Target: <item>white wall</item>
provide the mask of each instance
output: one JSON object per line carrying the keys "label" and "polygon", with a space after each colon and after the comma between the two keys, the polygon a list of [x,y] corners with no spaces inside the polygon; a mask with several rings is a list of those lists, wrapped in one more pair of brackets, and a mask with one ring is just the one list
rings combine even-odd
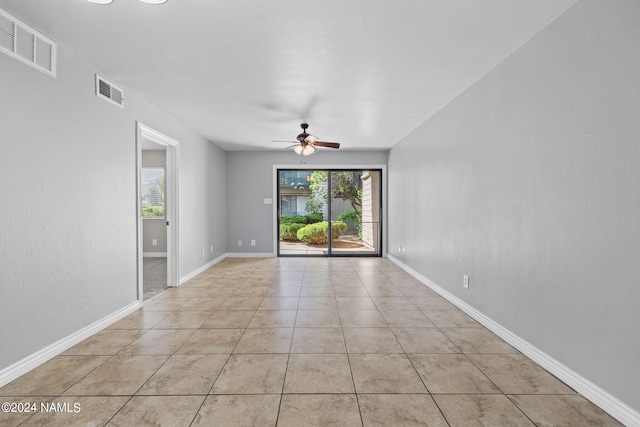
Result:
{"label": "white wall", "polygon": [[[59,47],[57,79],[47,76],[5,55],[0,53],[0,90],[3,105],[0,117],[0,201],[0,299],[0,371],[53,343],[132,303],[137,299],[136,246],[136,120],[141,122],[179,141],[181,147],[180,206],[180,274],[184,275],[225,252],[225,181],[224,152],[125,89],[125,109],[96,98],[94,88],[95,70]],[[213,254],[200,255],[202,229],[206,231],[205,239],[216,247]]]}
{"label": "white wall", "polygon": [[[273,172],[273,165],[296,165],[303,166],[324,165],[386,165],[388,152],[384,151],[361,152],[339,150],[334,152],[324,150],[304,158],[297,155],[292,151],[238,152],[227,152],[227,214],[228,218],[227,237],[228,253],[244,252],[275,253],[273,242],[273,205],[264,205],[264,198],[273,198],[274,181]],[[256,239],[256,247],[248,246],[251,239]],[[238,239],[243,241],[243,247],[237,247]]]}
{"label": "white wall", "polygon": [[[212,143],[182,145],[180,155],[180,198],[179,202],[180,232],[180,277],[185,276],[212,260],[226,253],[227,208],[225,204],[226,196],[226,153]],[[205,249],[205,256],[201,255],[201,249]],[[209,252],[212,245],[214,249],[213,253]]]}
{"label": "white wall", "polygon": [[[389,151],[389,253],[629,406],[640,412],[640,332],[640,289],[637,272],[640,235],[640,1],[582,0],[482,79]],[[470,275],[470,290],[462,289],[462,274]],[[396,253],[399,244],[408,248],[404,257]]]}

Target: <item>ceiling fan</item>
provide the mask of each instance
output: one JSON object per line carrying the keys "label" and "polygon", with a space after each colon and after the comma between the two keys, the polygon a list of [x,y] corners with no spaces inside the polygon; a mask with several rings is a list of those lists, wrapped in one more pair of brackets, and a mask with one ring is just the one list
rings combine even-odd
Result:
{"label": "ceiling fan", "polygon": [[[287,148],[292,148],[299,155],[307,156],[313,154],[317,148],[314,147],[322,147],[338,149],[341,144],[334,142],[319,141],[317,137],[308,133],[306,131],[309,126],[307,123],[302,123],[301,126],[303,132],[296,137],[297,141],[294,145]],[[273,140],[273,142],[291,142],[289,141],[279,141]]]}

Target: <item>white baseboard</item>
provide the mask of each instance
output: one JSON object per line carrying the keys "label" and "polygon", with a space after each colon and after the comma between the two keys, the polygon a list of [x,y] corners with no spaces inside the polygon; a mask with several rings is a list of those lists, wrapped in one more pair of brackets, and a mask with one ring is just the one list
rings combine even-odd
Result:
{"label": "white baseboard", "polygon": [[571,387],[584,397],[627,426],[640,426],[640,413],[636,411],[606,391],[553,358],[533,345],[512,332],[447,291],[388,253],[387,258],[437,293],[504,340],[508,343]]}
{"label": "white baseboard", "polygon": [[5,385],[37,367],[70,348],[71,347],[128,315],[141,307],[140,302],[137,301],[125,307],[62,339],[48,346],[5,368],[0,371],[0,387]]}
{"label": "white baseboard", "polygon": [[143,256],[144,258],[155,257],[166,258],[167,256],[167,252],[143,252]]}
{"label": "white baseboard", "polygon": [[180,277],[179,284],[182,284],[202,273],[223,260],[227,257],[227,254],[224,254],[212,260],[200,267],[194,270],[187,274]]}
{"label": "white baseboard", "polygon": [[226,253],[227,257],[232,258],[271,258],[276,256],[276,254],[274,253],[268,253],[248,252],[241,252],[237,253]]}

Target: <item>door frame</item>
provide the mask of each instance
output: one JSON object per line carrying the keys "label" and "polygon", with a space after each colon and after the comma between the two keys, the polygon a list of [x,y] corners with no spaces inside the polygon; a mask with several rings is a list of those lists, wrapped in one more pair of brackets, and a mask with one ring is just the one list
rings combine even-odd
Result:
{"label": "door frame", "polygon": [[[381,242],[381,251],[379,257],[386,257],[387,253],[387,226],[386,222],[387,214],[387,165],[381,164],[371,164],[367,165],[357,164],[334,164],[330,165],[322,164],[273,164],[272,180],[273,186],[272,200],[273,208],[273,219],[272,226],[273,234],[272,238],[273,246],[273,256],[279,257],[279,246],[278,238],[279,234],[278,225],[278,209],[279,205],[278,194],[278,170],[282,169],[291,170],[347,170],[352,169],[371,170],[373,169],[381,171],[381,195],[382,201],[381,214],[382,218],[381,225],[382,229]],[[351,255],[354,256],[371,256],[369,255]]]}
{"label": "door frame", "polygon": [[136,121],[136,151],[137,155],[136,162],[136,204],[137,226],[137,294],[138,299],[142,304],[144,299],[143,280],[143,220],[141,212],[141,197],[142,147],[145,140],[165,147],[166,157],[165,184],[165,217],[167,224],[167,286],[179,286],[179,220],[178,216],[179,184],[179,141],[172,138],[154,129]]}

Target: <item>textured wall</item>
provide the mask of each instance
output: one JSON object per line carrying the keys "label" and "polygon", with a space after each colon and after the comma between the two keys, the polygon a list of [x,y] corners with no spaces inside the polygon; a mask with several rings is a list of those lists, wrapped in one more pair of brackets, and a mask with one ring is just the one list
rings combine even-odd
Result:
{"label": "textured wall", "polygon": [[[215,258],[227,253],[226,242],[227,212],[225,203],[226,197],[226,153],[211,143],[182,145],[180,153],[180,180],[179,184],[180,194],[179,207],[180,229],[180,276],[183,277]],[[212,245],[214,249],[213,253],[209,252]],[[200,254],[203,248],[205,255]]]}
{"label": "textured wall", "polygon": [[[227,214],[228,218],[227,239],[227,252],[254,252],[271,253],[275,251],[273,244],[273,205],[264,205],[264,198],[272,198],[274,185],[273,165],[300,165],[301,160],[307,163],[303,166],[322,165],[387,165],[387,151],[365,152],[354,152],[344,151],[330,152],[325,150],[305,158],[298,156],[292,151],[244,152],[227,152]],[[256,240],[256,247],[249,246],[251,238]],[[237,247],[238,240],[243,240],[243,247]]]}
{"label": "textured wall", "polygon": [[[389,152],[389,252],[439,285],[635,409],[640,411],[640,366],[637,362],[640,351],[640,288],[636,274],[640,249],[640,77],[640,3],[632,0],[582,0]],[[463,273],[470,275],[470,290],[462,288]],[[407,248],[406,255],[397,254],[399,244]]]}
{"label": "textured wall", "polygon": [[[180,273],[184,275],[225,252],[225,190],[218,185],[225,180],[224,152],[125,89],[125,108],[120,108],[95,97],[95,70],[58,47],[58,78],[52,78],[0,53],[0,90],[3,107],[0,116],[0,198],[3,202],[0,214],[0,370],[130,304],[137,299],[136,244],[136,120],[180,141],[182,177],[180,183],[180,218],[181,246]],[[191,249],[203,230],[207,230],[206,241],[214,241],[217,252],[201,257],[199,241],[197,252]]]}

